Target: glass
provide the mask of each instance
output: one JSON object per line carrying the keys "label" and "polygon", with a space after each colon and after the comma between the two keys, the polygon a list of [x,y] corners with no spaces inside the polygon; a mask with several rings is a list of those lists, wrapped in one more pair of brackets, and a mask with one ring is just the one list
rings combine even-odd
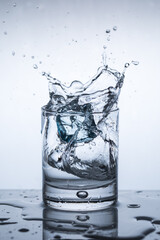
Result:
{"label": "glass", "polygon": [[[104,113],[93,113],[88,116],[88,120],[86,124],[84,124],[86,117],[85,113],[80,112],[70,113],[64,113],[45,111],[45,105],[42,109],[42,131],[43,145],[42,149],[43,167],[43,200],[48,205],[58,209],[71,210],[92,210],[104,208],[114,203],[117,199],[117,173],[118,151],[118,122],[119,110],[117,109],[110,112],[106,117]],[[95,124],[99,122],[99,127]]]}

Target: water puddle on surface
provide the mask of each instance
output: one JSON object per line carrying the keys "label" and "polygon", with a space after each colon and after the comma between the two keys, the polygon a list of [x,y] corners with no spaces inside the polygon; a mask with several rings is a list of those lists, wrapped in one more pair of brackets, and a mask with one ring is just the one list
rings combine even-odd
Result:
{"label": "water puddle on surface", "polygon": [[[41,202],[40,198],[37,194],[27,194],[30,192],[15,195],[13,190],[11,195],[8,194],[8,199],[3,197],[0,198],[0,227],[3,233],[3,227],[7,224],[10,226],[17,226],[17,231],[20,234],[31,234],[36,238],[36,228],[34,231],[34,236],[32,230],[33,223],[37,222],[37,229],[41,228],[40,222],[42,224],[43,236],[43,240],[54,239],[149,239],[158,239],[160,234],[160,195],[156,192],[140,192],[124,191],[119,193],[119,200],[116,206],[109,207],[100,211],[62,211],[47,207]],[[19,226],[20,221],[23,221],[23,225]],[[18,211],[20,214],[20,218],[18,218]],[[27,195],[27,199],[23,197]],[[32,198],[33,202],[29,202]],[[13,235],[14,237],[14,231],[12,231]],[[16,239],[22,239],[17,237]]]}

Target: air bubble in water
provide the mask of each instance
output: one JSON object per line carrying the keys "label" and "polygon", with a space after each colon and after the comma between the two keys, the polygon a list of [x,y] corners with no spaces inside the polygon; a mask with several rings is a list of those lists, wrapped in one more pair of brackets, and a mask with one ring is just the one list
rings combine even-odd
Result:
{"label": "air bubble in water", "polygon": [[88,192],[84,191],[78,191],[77,193],[77,197],[82,198],[86,198],[88,196]]}
{"label": "air bubble in water", "polygon": [[88,220],[89,220],[89,216],[87,215],[79,215],[78,217],[77,215],[77,220],[82,221],[80,222],[84,222]]}
{"label": "air bubble in water", "polygon": [[34,69],[38,69],[38,67],[35,63],[33,66]]}
{"label": "air bubble in water", "polygon": [[117,26],[114,26],[113,29],[115,32],[117,30]]}
{"label": "air bubble in water", "polygon": [[127,207],[130,208],[140,208],[140,204],[128,204]]}

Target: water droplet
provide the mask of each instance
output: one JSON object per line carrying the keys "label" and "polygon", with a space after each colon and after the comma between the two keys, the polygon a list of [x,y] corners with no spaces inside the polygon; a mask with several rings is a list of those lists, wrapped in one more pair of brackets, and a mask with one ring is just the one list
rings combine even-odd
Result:
{"label": "water droplet", "polygon": [[105,44],[103,47],[104,51],[107,47]]}
{"label": "water droplet", "polygon": [[127,207],[130,208],[140,208],[140,204],[128,204]]}
{"label": "water droplet", "polygon": [[113,29],[115,32],[117,30],[117,26],[114,26]]}
{"label": "water droplet", "polygon": [[39,64],[42,64],[42,61],[39,61]]}
{"label": "water droplet", "polygon": [[107,41],[110,41],[110,37],[109,38],[108,36]]}
{"label": "water droplet", "polygon": [[88,220],[89,220],[89,216],[87,215],[79,215],[78,217],[77,215],[77,220],[82,221],[80,222],[84,222]]}
{"label": "water droplet", "polygon": [[4,35],[7,35],[7,31],[6,32],[5,30]]}
{"label": "water droplet", "polygon": [[77,193],[77,197],[82,198],[86,198],[88,196],[88,192],[84,191],[78,191]]}
{"label": "water droplet", "polygon": [[25,53],[24,55],[23,53],[22,57],[26,57]]}
{"label": "water droplet", "polygon": [[17,231],[22,232],[28,232],[30,230],[26,228],[22,228]]}
{"label": "water droplet", "polygon": [[50,57],[49,53],[48,55],[47,53],[47,57]]}
{"label": "water droplet", "polygon": [[33,59],[36,57],[32,56],[30,57]]}
{"label": "water droplet", "polygon": [[16,7],[18,5],[15,3],[13,3],[13,7]]}
{"label": "water droplet", "polygon": [[10,239],[14,239],[13,235]]}
{"label": "water droplet", "polygon": [[3,23],[5,23],[4,19],[2,22]]}
{"label": "water droplet", "polygon": [[15,56],[15,51],[12,51],[12,55]]}
{"label": "water droplet", "polygon": [[106,33],[110,33],[110,29],[106,29]]}
{"label": "water droplet", "polygon": [[37,64],[34,64],[33,67],[34,69],[38,69],[38,68]]}
{"label": "water droplet", "polygon": [[139,65],[139,62],[137,61],[132,61],[131,63],[135,65]]}
{"label": "water droplet", "polygon": [[129,63],[125,63],[125,66],[123,67],[127,68],[131,65]]}

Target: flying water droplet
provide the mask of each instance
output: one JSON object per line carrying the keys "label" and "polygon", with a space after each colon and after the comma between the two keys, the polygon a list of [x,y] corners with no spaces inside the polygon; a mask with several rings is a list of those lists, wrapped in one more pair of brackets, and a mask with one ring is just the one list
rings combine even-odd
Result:
{"label": "flying water droplet", "polygon": [[123,67],[128,68],[130,65],[130,63],[125,63],[125,66]]}
{"label": "flying water droplet", "polygon": [[137,61],[132,61],[131,63],[135,65],[139,65],[139,62]]}
{"label": "flying water droplet", "polygon": [[128,204],[127,207],[130,208],[140,208],[140,204]]}
{"label": "flying water droplet", "polygon": [[38,69],[38,68],[37,64],[34,64],[33,67],[34,69]]}
{"label": "flying water droplet", "polygon": [[110,33],[110,29],[106,29],[106,33]]}
{"label": "flying water droplet", "polygon": [[84,191],[78,191],[77,193],[77,197],[82,198],[82,199],[87,197],[88,196],[88,192]]}
{"label": "flying water droplet", "polygon": [[115,32],[117,30],[117,26],[114,26],[113,29]]}

